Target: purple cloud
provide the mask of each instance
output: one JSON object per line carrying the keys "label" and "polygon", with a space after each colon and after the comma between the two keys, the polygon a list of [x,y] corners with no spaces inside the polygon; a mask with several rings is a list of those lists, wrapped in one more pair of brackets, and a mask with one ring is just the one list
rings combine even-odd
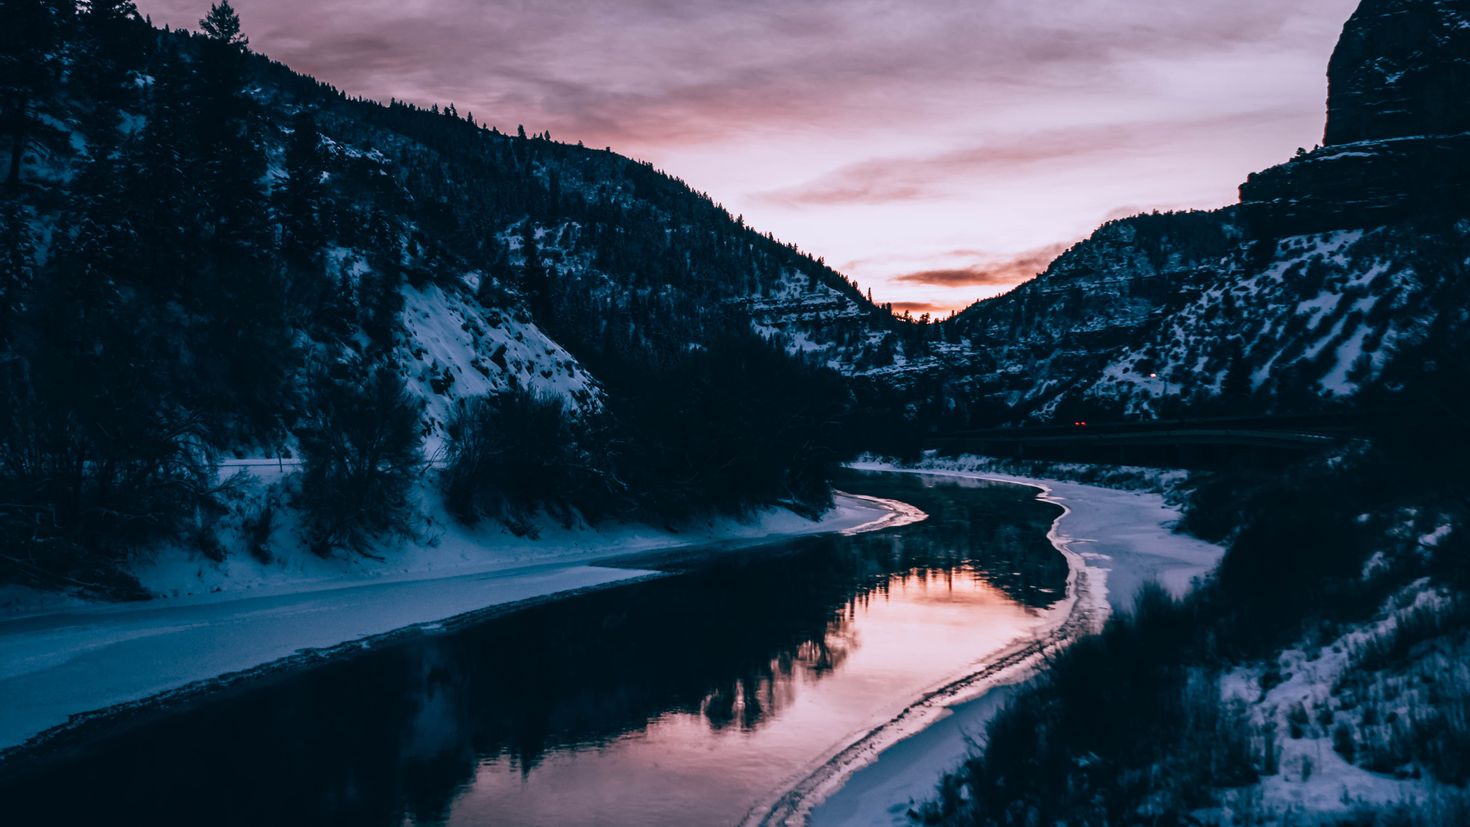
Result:
{"label": "purple cloud", "polygon": [[947,288],[974,287],[1010,287],[1030,279],[1046,270],[1050,263],[1070,245],[1058,244],[1027,251],[1013,256],[998,258],[988,256],[986,261],[965,267],[929,269],[905,273],[892,277],[895,282]]}
{"label": "purple cloud", "polygon": [[[254,48],[357,96],[446,104],[508,131],[517,126],[652,161],[710,194],[752,223],[836,261],[915,259],[908,268],[876,267],[853,273],[876,288],[877,297],[943,304],[944,284],[992,277],[953,262],[992,264],[985,255],[941,257],[958,247],[1023,250],[1079,236],[1121,204],[1208,206],[1223,204],[1246,174],[1320,138],[1326,59],[1356,0],[1184,2],[1152,0],[617,0],[233,0]],[[156,23],[195,28],[210,0],[137,0]]]}
{"label": "purple cloud", "polygon": [[1274,121],[1293,113],[1275,109],[1265,109],[1260,111],[1171,121],[1154,120],[1086,126],[1020,135],[974,147],[960,148],[929,156],[875,159],[843,167],[812,182],[759,195],[763,199],[791,205],[839,205],[921,200],[942,195],[957,181],[971,180],[995,172],[1013,173],[1022,166],[1088,159],[1101,162],[1121,154],[1147,152],[1166,134],[1177,141],[1186,135],[1240,128]]}

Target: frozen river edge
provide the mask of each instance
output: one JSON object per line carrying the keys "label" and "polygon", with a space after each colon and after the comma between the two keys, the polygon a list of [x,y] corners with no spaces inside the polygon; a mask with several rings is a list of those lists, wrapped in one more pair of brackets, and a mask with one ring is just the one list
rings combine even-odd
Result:
{"label": "frozen river edge", "polygon": [[877,499],[838,494],[835,508],[820,520],[771,519],[719,536],[626,545],[611,537],[608,543],[545,563],[504,565],[491,551],[484,570],[459,571],[449,576],[293,584],[289,591],[260,594],[209,594],[141,603],[70,606],[61,610],[0,618],[0,763],[41,746],[96,719],[129,720],[162,712],[195,697],[413,635],[439,633],[539,603],[661,576],[660,572],[607,565],[617,558],[657,550],[745,547],[821,532],[862,533],[924,519],[918,509]]}
{"label": "frozen river edge", "polygon": [[1039,490],[1038,499],[1062,507],[1047,537],[1069,563],[1068,594],[1029,638],[1018,640],[971,671],[927,692],[889,721],[861,735],[835,756],[792,784],[777,800],[752,812],[746,823],[769,825],[905,825],[908,808],[931,797],[942,774],[956,767],[1015,685],[1033,675],[1048,653],[1100,628],[1113,611],[1127,611],[1140,585],[1156,581],[1180,596],[1198,579],[1212,571],[1223,555],[1221,547],[1171,531],[1180,516],[1160,495],[977,471],[903,467],[882,463],[857,463],[853,469],[947,476],[1027,486]]}

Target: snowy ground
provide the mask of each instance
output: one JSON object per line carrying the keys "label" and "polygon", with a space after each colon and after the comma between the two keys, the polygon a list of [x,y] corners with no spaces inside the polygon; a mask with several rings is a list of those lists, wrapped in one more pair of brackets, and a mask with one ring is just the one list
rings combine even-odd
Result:
{"label": "snowy ground", "polygon": [[[853,467],[866,470],[897,470],[1012,482],[1041,488],[1044,499],[1067,509],[1052,528],[1051,540],[1075,565],[1079,560],[1083,568],[1072,580],[1076,601],[1072,612],[1087,615],[1080,627],[1097,629],[1110,611],[1128,611],[1139,586],[1153,579],[1179,595],[1187,591],[1195,579],[1211,571],[1224,553],[1220,547],[1171,531],[1180,515],[1159,494],[1117,490],[1053,480],[1011,477],[983,472],[955,470],[930,461],[922,471],[866,462]],[[912,805],[930,799],[942,775],[959,764],[991,716],[1003,705],[1006,695],[1035,668],[1036,658],[1025,658],[949,700],[942,713],[925,728],[891,744],[850,775],[845,782],[810,811],[805,820],[812,825],[869,825],[885,827],[912,824],[905,815]]]}
{"label": "snowy ground", "polygon": [[815,522],[785,511],[770,511],[751,521],[720,520],[689,527],[678,533],[631,527],[605,531],[560,531],[530,541],[493,530],[474,531],[448,525],[426,542],[410,542],[390,560],[292,558],[265,564],[234,554],[223,565],[168,553],[140,574],[144,584],[170,597],[138,604],[66,604],[35,612],[35,603],[17,599],[0,622],[0,750],[15,746],[78,715],[147,699],[231,674],[254,670],[410,628],[428,629],[463,614],[653,575],[649,572],[588,564],[647,549],[754,543],[819,532],[860,532],[923,519],[922,512],[871,498],[838,495],[836,508]]}
{"label": "snowy ground", "polygon": [[[1422,578],[1393,596],[1371,622],[1349,626],[1334,638],[1284,650],[1269,662],[1242,664],[1220,677],[1220,692],[1226,703],[1243,704],[1254,731],[1271,733],[1277,749],[1276,770],[1254,785],[1225,791],[1219,809],[1197,813],[1206,822],[1244,825],[1261,816],[1299,825],[1353,823],[1352,814],[1404,807],[1429,815],[1436,805],[1463,798],[1463,790],[1445,786],[1413,768],[1407,759],[1393,772],[1375,772],[1346,759],[1333,742],[1346,733],[1357,751],[1385,750],[1388,742],[1405,730],[1389,722],[1415,720],[1435,708],[1451,708],[1470,681],[1466,640],[1450,634],[1431,645],[1417,646],[1412,655],[1379,664],[1377,669],[1361,668],[1356,658],[1368,642],[1389,638],[1400,623],[1412,622],[1416,612],[1445,606],[1451,595]],[[1438,814],[1427,823],[1465,823],[1462,818]],[[1268,669],[1274,679],[1266,682]]]}

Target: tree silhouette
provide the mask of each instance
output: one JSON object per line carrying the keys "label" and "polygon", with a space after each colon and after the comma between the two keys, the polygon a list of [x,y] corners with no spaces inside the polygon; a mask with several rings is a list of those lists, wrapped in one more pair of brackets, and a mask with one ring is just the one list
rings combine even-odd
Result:
{"label": "tree silhouette", "polygon": [[244,49],[248,44],[248,38],[243,34],[240,19],[228,0],[220,0],[220,2],[213,4],[207,14],[199,23],[201,29],[207,37],[216,42]]}

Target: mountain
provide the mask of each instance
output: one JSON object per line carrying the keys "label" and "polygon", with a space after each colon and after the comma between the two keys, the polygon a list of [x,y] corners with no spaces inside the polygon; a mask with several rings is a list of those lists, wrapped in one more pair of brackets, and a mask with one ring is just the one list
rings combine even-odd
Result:
{"label": "mountain", "polygon": [[1241,189],[1244,212],[1260,234],[1276,234],[1378,226],[1418,214],[1440,211],[1464,213],[1470,205],[1470,120],[1464,105],[1470,84],[1470,14],[1463,3],[1377,0],[1363,3],[1347,23],[1329,66],[1328,117],[1323,146],[1286,164],[1253,175]]}
{"label": "mountain", "polygon": [[[1216,213],[1139,217],[1112,224],[1061,257],[1043,276],[1007,296],[976,306],[956,320],[979,342],[1034,341],[1038,357],[1092,335],[1096,346],[1022,366],[1043,373],[1050,387],[1015,386],[1028,416],[1046,419],[1074,406],[1129,417],[1339,409],[1354,414],[1359,437],[1319,457],[1270,469],[1248,464],[1195,474],[1169,493],[1184,504],[1180,529],[1226,546],[1220,565],[1181,600],[1153,584],[1139,590],[1133,613],[1111,616],[1102,632],[1072,645],[1005,701],[972,754],[914,819],[927,824],[1172,824],[1437,825],[1470,823],[1465,784],[1470,781],[1470,669],[1470,570],[1467,412],[1470,408],[1470,235],[1464,181],[1470,3],[1439,0],[1362,0],[1332,59],[1325,145],[1248,179],[1239,205]],[[972,462],[935,457],[932,468],[964,468]],[[987,391],[996,374],[980,373],[972,386]]]}
{"label": "mountain", "polygon": [[1465,121],[1470,28],[1466,3],[1449,0],[1368,0],[1348,22],[1329,68],[1330,91],[1325,146],[1250,177],[1242,186],[1240,205],[1215,212],[1138,216],[1109,223],[1058,258],[1042,275],[1003,296],[978,303],[944,324],[967,348],[948,373],[952,408],[968,408],[971,423],[1255,411],[1300,411],[1343,403],[1374,384],[1393,355],[1419,344],[1463,279],[1470,240],[1470,124]]}
{"label": "mountain", "polygon": [[[310,544],[320,552],[369,545],[403,523],[424,484],[421,466],[449,467],[461,519],[497,518],[529,531],[529,515],[547,507],[569,522],[605,517],[659,521],[778,503],[817,512],[830,500],[827,476],[849,444],[840,423],[862,407],[831,366],[864,365],[867,351],[900,352],[915,326],[870,303],[854,283],[645,163],[518,129],[508,134],[456,109],[358,100],[249,51],[241,21],[225,1],[214,6],[196,34],[150,28],[130,2],[5,1],[0,56],[5,146],[11,150],[0,227],[8,241],[0,279],[0,529],[26,551],[1,561],[13,579],[52,582],[58,571],[121,559],[160,541],[186,542],[217,556],[219,528],[273,513],[256,498],[235,505],[221,460],[276,458],[303,468],[271,496],[313,514]],[[491,478],[491,468],[515,468],[515,478]]]}
{"label": "mountain", "polygon": [[[1312,410],[1347,404],[1378,383],[1394,357],[1422,345],[1457,298],[1467,261],[1464,4],[1447,0],[1371,0],[1349,21],[1331,66],[1326,146],[1249,177],[1237,207],[1211,212],[1142,215],[1108,223],[1028,283],[937,324],[916,324],[870,302],[856,284],[645,163],[524,131],[504,132],[456,109],[358,100],[247,50],[235,12],[218,3],[198,34],[151,29],[128,2],[7,1],[0,54],[10,165],[0,227],[8,242],[0,278],[0,377],[5,389],[0,464],[7,532],[82,560],[124,557],[164,536],[209,544],[219,517],[220,458],[287,458],[315,471],[283,484],[297,507],[372,516],[328,520],[316,548],[356,545],[399,522],[423,476],[406,465],[452,466],[461,519],[501,518],[524,527],[527,513],[548,505],[568,520],[613,516],[654,521],[778,502],[819,510],[836,460],[860,448],[912,451],[925,430],[1045,421]],[[309,481],[334,495],[318,501],[300,490]],[[510,481],[490,470],[517,467]]]}
{"label": "mountain", "polygon": [[1404,138],[1419,139],[1429,136],[1451,136],[1470,132],[1470,113],[1463,106],[1470,82],[1470,9],[1455,0],[1412,2],[1408,0],[1373,0],[1361,4],[1347,23],[1329,65],[1328,123],[1324,143],[1329,146]]}
{"label": "mountain", "polygon": [[[354,100],[257,55],[245,55],[244,101],[253,150],[264,156],[259,183],[262,197],[290,198],[289,153],[299,125],[315,130],[320,147],[320,249],[311,252],[324,283],[360,285],[388,265],[407,281],[397,359],[407,370],[412,391],[428,404],[428,429],[441,432],[448,407],[464,397],[521,385],[562,396],[577,407],[594,401],[602,391],[584,366],[545,334],[554,331],[580,345],[591,362],[618,348],[644,350],[649,358],[663,358],[753,318],[772,336],[814,321],[810,308],[837,309],[831,316],[895,326],[845,278],[792,248],[756,233],[699,193],[639,162],[607,152],[556,143],[547,136],[509,136],[455,111]],[[69,80],[35,105],[36,134],[23,144],[21,206],[29,215],[37,262],[48,260],[48,244],[64,217],[63,200],[99,158],[92,146],[107,146],[114,162],[131,153],[143,154],[157,139],[150,126],[203,91],[192,76],[201,39],[181,32],[149,32],[135,26],[127,65],[145,92],[108,103],[120,133],[97,138],[99,108],[94,91]],[[523,279],[528,250],[535,250],[541,281],[533,285]],[[82,49],[87,29],[79,24],[63,48]],[[282,223],[267,248],[290,242]],[[272,220],[284,222],[285,205],[275,203]],[[149,227],[144,232],[173,233],[176,227]],[[197,181],[181,183],[177,189],[204,189]]]}

